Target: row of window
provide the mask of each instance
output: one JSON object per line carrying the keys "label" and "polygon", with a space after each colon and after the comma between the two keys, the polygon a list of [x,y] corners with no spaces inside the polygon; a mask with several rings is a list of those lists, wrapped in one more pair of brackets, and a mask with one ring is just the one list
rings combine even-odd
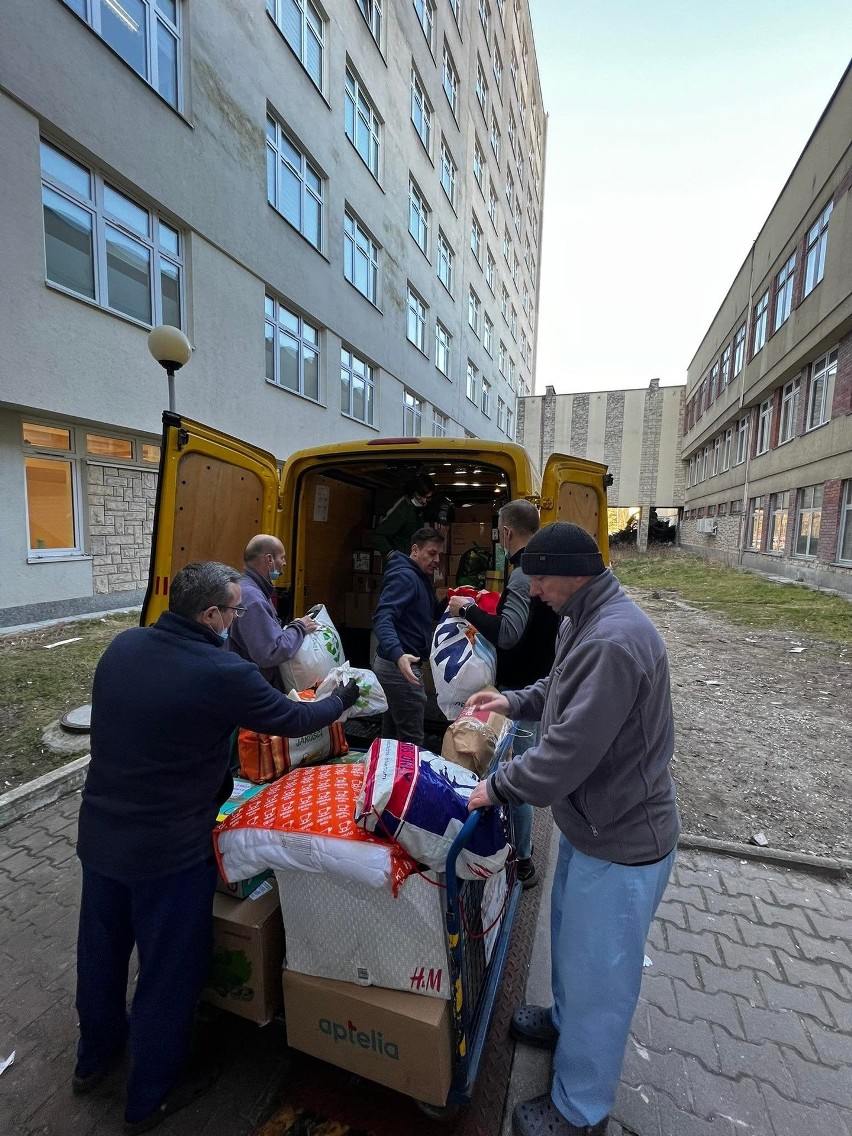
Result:
{"label": "row of window", "polygon": [[[745,548],[750,551],[760,551],[814,559],[820,559],[820,536],[823,508],[824,486],[820,484],[750,498],[746,517]],[[852,481],[845,481],[842,489],[837,530],[836,561],[852,565]],[[712,518],[743,514],[743,501],[739,499],[686,510],[683,517],[688,520],[699,520],[705,516]],[[823,547],[823,559],[830,559],[832,554]]]}
{"label": "row of window", "polygon": [[834,206],[830,201],[821,211],[800,243],[776,274],[771,285],[766,289],[753,306],[749,328],[745,319],[737,329],[731,342],[726,344],[691,399],[687,402],[684,417],[684,433],[689,431],[734,378],[740,374],[744,366],[747,339],[750,335],[750,358],[754,358],[766,343],[768,337],[780,329],[793,311],[824,278],[829,220]]}
{"label": "row of window", "polygon": [[804,379],[799,376],[780,387],[691,458],[687,470],[687,488],[747,461],[750,423],[754,441],[751,457],[757,457],[827,423],[830,419],[834,380],[837,372],[838,348],[834,348],[810,364]]}

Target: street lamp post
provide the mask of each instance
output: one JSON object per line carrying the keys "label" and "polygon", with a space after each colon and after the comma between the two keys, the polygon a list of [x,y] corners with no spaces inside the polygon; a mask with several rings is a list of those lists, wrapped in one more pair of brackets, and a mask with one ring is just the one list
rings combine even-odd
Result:
{"label": "street lamp post", "polygon": [[189,361],[193,348],[186,336],[176,327],[169,325],[158,325],[148,334],[147,343],[150,354],[166,371],[168,378],[169,412],[175,412],[174,373]]}

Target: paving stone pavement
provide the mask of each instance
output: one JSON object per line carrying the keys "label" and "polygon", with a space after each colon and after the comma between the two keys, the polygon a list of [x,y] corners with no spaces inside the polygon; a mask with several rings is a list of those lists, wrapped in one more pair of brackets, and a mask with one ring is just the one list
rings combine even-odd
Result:
{"label": "paving stone pavement", "polygon": [[[682,851],[646,947],[652,963],[646,970],[610,1132],[651,1136],[852,1136],[852,884],[708,852]],[[116,1136],[121,1130],[121,1076],[117,1076],[89,1098],[75,1098],[69,1089],[75,1049],[74,966],[79,874],[74,848],[79,794],[75,793],[0,830],[0,1063],[14,1049],[17,1058],[0,1076],[0,1136]],[[227,1072],[203,1101],[163,1123],[164,1136],[249,1136],[286,1077],[287,1059],[282,1030],[274,1024],[261,1030],[228,1015],[219,1040]],[[548,1088],[548,1055],[519,1048],[507,1097],[507,1115],[518,1100]],[[531,961],[530,989],[547,989],[546,934]]]}

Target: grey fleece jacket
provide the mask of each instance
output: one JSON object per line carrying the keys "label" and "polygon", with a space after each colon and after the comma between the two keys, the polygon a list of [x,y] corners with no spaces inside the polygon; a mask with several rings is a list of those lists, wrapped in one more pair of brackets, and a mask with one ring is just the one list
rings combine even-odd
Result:
{"label": "grey fleece jacket", "polygon": [[564,617],[557,641],[555,661],[550,675],[524,690],[506,693],[513,718],[541,721],[541,743],[500,767],[487,783],[491,800],[551,807],[556,824],[576,849],[590,856],[623,864],[645,863],[666,856],[678,839],[679,821],[670,764],[675,744],[667,656],[661,636],[646,615],[627,597],[609,569],[572,596],[560,613]]}

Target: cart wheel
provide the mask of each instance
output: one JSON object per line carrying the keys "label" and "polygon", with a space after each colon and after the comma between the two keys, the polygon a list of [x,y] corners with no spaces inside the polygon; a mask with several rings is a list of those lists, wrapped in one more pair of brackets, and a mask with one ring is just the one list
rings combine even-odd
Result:
{"label": "cart wheel", "polygon": [[414,1102],[420,1110],[429,1118],[443,1123],[448,1123],[455,1119],[460,1110],[460,1105],[453,1103],[448,1103],[443,1106],[438,1106],[418,1100]]}

